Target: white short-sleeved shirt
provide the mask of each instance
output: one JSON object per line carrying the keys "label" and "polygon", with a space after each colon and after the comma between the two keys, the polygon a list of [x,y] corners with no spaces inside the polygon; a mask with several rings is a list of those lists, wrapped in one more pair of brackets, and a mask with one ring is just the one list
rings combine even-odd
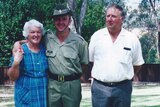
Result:
{"label": "white short-sleeved shirt", "polygon": [[110,35],[107,29],[108,28],[103,28],[94,33],[91,38],[89,46],[89,60],[94,63],[92,70],[92,77],[104,82],[117,82],[122,81],[127,79],[131,80],[133,78],[134,74],[133,65],[142,65],[144,62],[142,55],[141,45],[137,36],[126,30],[122,28],[122,29],[115,42],[113,43]]}

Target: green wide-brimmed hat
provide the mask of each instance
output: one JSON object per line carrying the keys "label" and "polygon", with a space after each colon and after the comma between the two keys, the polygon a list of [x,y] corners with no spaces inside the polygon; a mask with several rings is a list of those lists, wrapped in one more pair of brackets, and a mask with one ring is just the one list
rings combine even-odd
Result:
{"label": "green wide-brimmed hat", "polygon": [[69,14],[70,16],[72,14],[71,10],[64,5],[60,4],[57,4],[59,5],[55,5],[57,6],[55,7],[53,15],[50,17],[53,17],[63,15]]}

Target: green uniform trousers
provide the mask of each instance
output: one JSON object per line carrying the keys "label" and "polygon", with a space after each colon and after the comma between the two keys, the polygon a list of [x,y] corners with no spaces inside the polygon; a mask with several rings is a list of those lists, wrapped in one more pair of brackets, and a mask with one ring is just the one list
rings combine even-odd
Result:
{"label": "green uniform trousers", "polygon": [[78,107],[80,106],[80,102],[82,97],[81,92],[81,83],[79,79],[71,81],[59,82],[55,80],[51,79],[49,79],[48,90],[48,103],[49,107]]}

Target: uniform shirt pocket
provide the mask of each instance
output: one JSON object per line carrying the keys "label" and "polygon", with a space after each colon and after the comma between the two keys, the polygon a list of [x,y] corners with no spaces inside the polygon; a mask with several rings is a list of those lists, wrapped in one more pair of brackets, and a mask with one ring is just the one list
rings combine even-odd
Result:
{"label": "uniform shirt pocket", "polygon": [[69,52],[65,52],[63,53],[64,57],[71,59],[76,59],[77,55],[76,56],[76,52],[71,53]]}
{"label": "uniform shirt pocket", "polygon": [[74,51],[74,48],[70,47],[66,47],[62,49],[63,54],[65,58],[74,59],[78,58],[77,57],[77,53],[75,49]]}

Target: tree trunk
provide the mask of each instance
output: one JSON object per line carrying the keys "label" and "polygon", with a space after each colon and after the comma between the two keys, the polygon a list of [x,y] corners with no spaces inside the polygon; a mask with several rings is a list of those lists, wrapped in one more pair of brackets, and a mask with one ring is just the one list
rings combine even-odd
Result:
{"label": "tree trunk", "polygon": [[75,11],[77,6],[77,4],[76,0],[68,0],[67,2],[70,9],[71,9],[72,13],[72,18],[73,20],[70,26],[71,29],[79,34],[81,34],[81,29],[83,22],[84,18],[87,8],[87,0],[83,0],[82,6],[81,7],[81,11],[78,19]]}
{"label": "tree trunk", "polygon": [[87,0],[83,0],[83,1],[80,14],[79,19],[79,21],[78,26],[79,24],[78,29],[78,33],[81,34],[81,29],[83,22],[86,12],[87,8]]}
{"label": "tree trunk", "polygon": [[157,56],[159,60],[160,57],[160,34],[159,36],[160,30],[160,23],[158,19],[157,13],[155,9],[155,0],[151,1],[153,0],[149,0],[151,6],[153,11],[154,16],[156,19],[156,24],[158,27],[158,34],[156,39],[157,39],[156,47],[157,49]]}

